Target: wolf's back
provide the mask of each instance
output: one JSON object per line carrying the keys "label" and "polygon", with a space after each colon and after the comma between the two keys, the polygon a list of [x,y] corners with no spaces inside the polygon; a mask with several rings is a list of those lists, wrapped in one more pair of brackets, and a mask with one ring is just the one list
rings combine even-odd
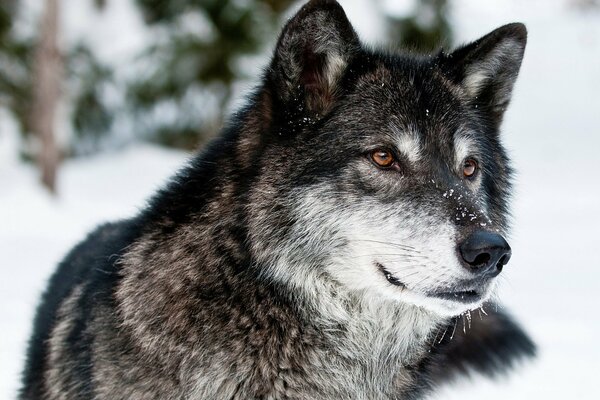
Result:
{"label": "wolf's back", "polygon": [[[72,398],[81,398],[90,393],[89,376],[92,365],[91,340],[85,340],[90,334],[88,326],[97,304],[110,305],[112,300],[111,289],[119,277],[115,263],[123,251],[137,235],[135,220],[125,220],[119,222],[105,224],[97,228],[69,253],[52,276],[39,304],[34,322],[32,335],[29,344],[20,398],[25,399],[45,398],[45,388],[50,387],[57,383],[73,388]],[[63,362],[79,364],[65,370]],[[45,382],[49,380],[58,382]]]}

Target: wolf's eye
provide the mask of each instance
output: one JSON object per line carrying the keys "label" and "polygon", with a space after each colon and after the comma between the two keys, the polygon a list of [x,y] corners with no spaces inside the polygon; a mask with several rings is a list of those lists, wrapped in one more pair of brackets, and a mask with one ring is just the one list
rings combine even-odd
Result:
{"label": "wolf's eye", "polygon": [[472,178],[475,174],[477,172],[478,166],[477,162],[473,159],[466,159],[463,164],[463,173],[464,177],[468,178]]}
{"label": "wolf's eye", "polygon": [[370,156],[372,160],[378,167],[383,168],[389,168],[393,166],[396,160],[395,160],[394,156],[391,151],[384,149],[378,149],[371,152]]}

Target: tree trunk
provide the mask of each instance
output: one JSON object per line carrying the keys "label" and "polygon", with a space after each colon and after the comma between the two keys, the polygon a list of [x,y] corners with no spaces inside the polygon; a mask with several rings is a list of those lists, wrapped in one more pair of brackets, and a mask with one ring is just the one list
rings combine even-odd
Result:
{"label": "tree trunk", "polygon": [[54,195],[56,191],[56,177],[60,156],[54,132],[56,112],[60,97],[62,73],[62,59],[58,46],[59,14],[59,0],[47,0],[41,22],[41,28],[39,32],[39,39],[34,57],[33,78],[33,103],[31,120],[34,133],[38,136],[40,145],[38,152],[38,163],[41,170],[41,181]]}

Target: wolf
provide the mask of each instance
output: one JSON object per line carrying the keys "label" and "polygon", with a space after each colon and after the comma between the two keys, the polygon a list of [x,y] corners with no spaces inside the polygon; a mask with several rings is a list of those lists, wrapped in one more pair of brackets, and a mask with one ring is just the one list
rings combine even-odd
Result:
{"label": "wolf", "polygon": [[498,276],[511,257],[507,236],[512,171],[498,132],[523,58],[527,33],[522,23],[508,24],[457,50],[429,55],[384,52],[362,45],[339,3],[329,0],[312,0],[285,24],[262,80],[244,107],[231,118],[221,135],[186,164],[133,218],[102,225],[71,251],[52,276],[37,313],[28,352],[20,399],[418,399],[455,377],[476,372],[494,376],[535,353],[535,344],[516,322],[492,300]]}

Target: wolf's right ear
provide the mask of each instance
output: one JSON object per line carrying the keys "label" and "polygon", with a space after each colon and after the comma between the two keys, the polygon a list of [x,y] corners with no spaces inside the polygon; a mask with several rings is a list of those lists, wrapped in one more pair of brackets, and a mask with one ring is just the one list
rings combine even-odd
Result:
{"label": "wolf's right ear", "polygon": [[285,26],[280,36],[267,74],[269,83],[274,92],[274,101],[283,103],[300,111],[305,110],[314,115],[322,115],[332,106],[338,92],[338,85],[352,56],[360,48],[359,39],[340,5],[334,0],[313,0],[304,6]]}
{"label": "wolf's right ear", "polygon": [[438,59],[440,65],[448,77],[463,88],[467,95],[487,108],[499,123],[510,100],[512,90],[520,68],[523,57],[527,39],[527,31],[524,25],[520,23],[513,23],[498,28],[474,42],[460,48],[449,54],[441,54]]}

